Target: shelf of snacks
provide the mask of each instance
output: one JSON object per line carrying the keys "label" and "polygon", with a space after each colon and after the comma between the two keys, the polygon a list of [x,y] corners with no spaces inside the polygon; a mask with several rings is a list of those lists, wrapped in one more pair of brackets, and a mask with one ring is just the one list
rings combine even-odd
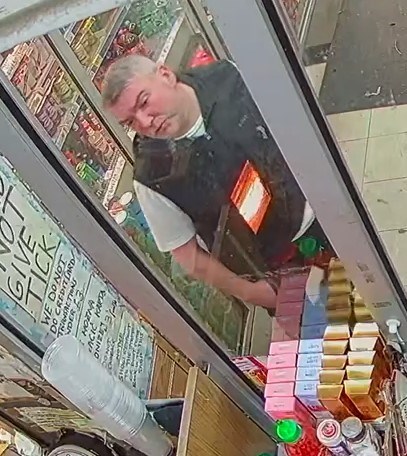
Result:
{"label": "shelf of snacks", "polygon": [[86,68],[90,66],[93,61],[101,50],[125,11],[127,7],[122,7],[101,14],[96,16],[92,16],[83,21],[73,24],[66,29],[62,31],[67,42],[71,47],[78,59]]}
{"label": "shelf of snacks", "polygon": [[61,30],[68,44],[91,78],[99,89],[105,73],[110,64],[118,58],[122,56],[136,53],[148,56],[156,60],[164,55],[174,43],[176,35],[185,17],[177,0],[164,0],[153,2],[146,0],[140,0],[128,4],[120,8],[87,19],[73,24]]}
{"label": "shelf of snacks", "polygon": [[93,112],[87,106],[81,94],[55,57],[52,50],[44,38],[40,37],[16,47],[2,56],[3,60],[0,66],[2,70],[24,99],[30,111],[39,121],[58,148],[64,154],[75,169],[79,177],[93,190],[97,197],[105,201],[107,193],[111,193],[115,190],[114,185],[109,179],[112,174],[118,175],[118,169],[123,169],[125,160],[120,150]]}

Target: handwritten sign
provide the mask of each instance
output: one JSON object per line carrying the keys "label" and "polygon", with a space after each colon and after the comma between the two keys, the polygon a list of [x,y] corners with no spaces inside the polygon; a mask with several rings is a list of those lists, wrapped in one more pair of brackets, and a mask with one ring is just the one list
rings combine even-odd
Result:
{"label": "handwritten sign", "polygon": [[17,176],[4,158],[0,156],[0,312],[31,340],[44,350],[57,337],[68,334],[75,335],[103,365],[122,380],[131,386],[143,397],[147,394],[151,375],[153,346],[151,328],[139,320],[134,312],[130,313],[130,307],[113,287],[105,279],[82,250],[68,237],[47,212],[38,199]]}

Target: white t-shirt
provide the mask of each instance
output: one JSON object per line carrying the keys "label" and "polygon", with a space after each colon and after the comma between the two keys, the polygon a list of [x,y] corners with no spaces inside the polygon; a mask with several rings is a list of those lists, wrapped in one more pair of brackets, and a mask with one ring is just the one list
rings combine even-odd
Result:
{"label": "white t-shirt", "polygon": [[[195,227],[190,217],[186,214],[176,205],[166,197],[144,185],[134,180],[134,189],[139,203],[159,250],[163,252],[168,252],[180,247],[196,236],[196,232]],[[302,224],[293,241],[297,240],[306,232],[313,222],[315,218],[313,211],[308,202],[306,202]],[[193,139],[205,135],[205,127],[202,115],[194,125],[181,139],[186,137]]]}

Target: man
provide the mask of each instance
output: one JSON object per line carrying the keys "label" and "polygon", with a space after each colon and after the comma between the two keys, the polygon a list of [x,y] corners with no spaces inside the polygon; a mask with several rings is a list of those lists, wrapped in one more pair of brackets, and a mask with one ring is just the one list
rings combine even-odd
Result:
{"label": "man", "polygon": [[[138,132],[134,142],[135,167],[133,187],[159,249],[164,252],[170,251],[175,259],[188,274],[244,301],[269,308],[275,307],[276,283],[268,278],[267,274],[303,234],[318,226],[313,213],[267,128],[236,67],[228,61],[221,61],[177,75],[167,67],[140,56],[128,56],[114,63],[107,73],[102,93],[105,107],[123,124]],[[243,171],[252,176],[251,186],[243,188],[236,201],[232,203],[232,195],[238,193]],[[268,203],[264,213],[257,211],[255,194]],[[259,226],[250,226],[250,216],[259,222]],[[242,209],[235,208],[242,202]]]}

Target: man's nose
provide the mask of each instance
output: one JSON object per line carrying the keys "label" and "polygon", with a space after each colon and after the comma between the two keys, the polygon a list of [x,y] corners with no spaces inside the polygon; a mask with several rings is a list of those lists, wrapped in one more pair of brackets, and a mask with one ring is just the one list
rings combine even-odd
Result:
{"label": "man's nose", "polygon": [[135,116],[135,120],[136,126],[141,127],[139,128],[145,129],[149,128],[152,125],[153,117],[147,113],[142,111],[139,111]]}

